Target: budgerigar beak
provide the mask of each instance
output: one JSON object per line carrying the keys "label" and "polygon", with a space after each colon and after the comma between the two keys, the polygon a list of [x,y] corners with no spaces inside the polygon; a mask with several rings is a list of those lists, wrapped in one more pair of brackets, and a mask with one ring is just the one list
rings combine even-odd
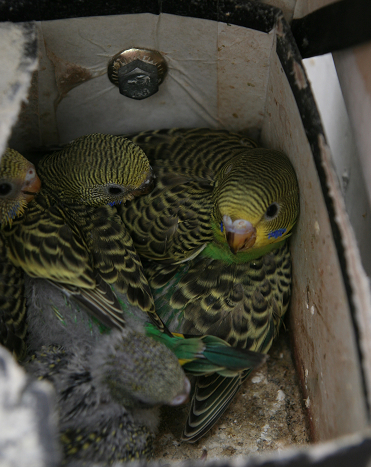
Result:
{"label": "budgerigar beak", "polygon": [[187,402],[188,402],[191,388],[191,385],[189,380],[186,376],[185,378],[185,382],[183,392],[175,397],[169,405],[174,406],[182,405],[183,404]]}
{"label": "budgerigar beak", "polygon": [[225,231],[226,239],[232,253],[235,254],[240,251],[249,249],[254,245],[256,238],[256,230],[250,222],[243,219],[238,219],[233,222],[229,216],[223,215],[223,223]]}
{"label": "budgerigar beak", "polygon": [[133,196],[143,195],[148,193],[151,192],[154,187],[154,181],[156,177],[152,169],[153,168],[151,168],[147,178],[146,179],[138,189],[132,192]]}
{"label": "budgerigar beak", "polygon": [[30,202],[34,197],[40,190],[41,186],[41,182],[39,178],[33,165],[31,163],[30,165],[26,175],[25,180],[21,188],[21,190],[24,195],[26,202]]}

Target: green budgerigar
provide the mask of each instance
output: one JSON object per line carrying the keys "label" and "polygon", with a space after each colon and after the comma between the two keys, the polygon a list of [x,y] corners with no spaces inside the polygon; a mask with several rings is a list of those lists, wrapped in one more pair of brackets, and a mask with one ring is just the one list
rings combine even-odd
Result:
{"label": "green budgerigar", "polygon": [[8,148],[2,156],[0,162],[0,343],[7,347],[19,359],[23,359],[26,353],[25,338],[27,328],[26,323],[26,311],[24,295],[24,275],[22,270],[14,265],[7,257],[7,243],[3,233],[4,229],[12,225],[14,219],[21,217],[30,201],[32,201],[39,190],[41,185],[34,166],[16,151]]}
{"label": "green budgerigar", "polygon": [[[140,255],[148,260],[145,270],[155,299],[157,313],[172,332],[179,332],[191,335],[208,334],[220,337],[235,347],[264,353],[268,352],[288,307],[291,289],[291,262],[287,239],[291,234],[299,213],[299,191],[295,172],[287,156],[281,152],[262,148],[240,135],[224,131],[204,129],[174,129],[148,132],[130,136],[147,154],[156,176],[156,185],[150,194],[132,201],[119,211],[133,239],[135,247]],[[232,378],[225,378],[221,375],[204,375],[197,379],[188,417],[182,439],[194,443],[211,428],[225,410],[249,373],[245,371]]]}

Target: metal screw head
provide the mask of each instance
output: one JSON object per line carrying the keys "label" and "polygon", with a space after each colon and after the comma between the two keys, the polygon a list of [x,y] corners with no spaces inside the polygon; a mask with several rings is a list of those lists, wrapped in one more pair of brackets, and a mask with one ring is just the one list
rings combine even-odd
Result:
{"label": "metal screw head", "polygon": [[128,97],[139,100],[146,98],[156,93],[166,74],[167,70],[166,64],[162,56],[159,52],[146,49],[136,49],[132,48],[121,52],[114,56],[109,63],[108,68],[108,75],[111,82],[118,86],[121,94]]}
{"label": "metal screw head", "polygon": [[118,71],[119,91],[125,96],[138,100],[146,98],[152,95],[158,91],[158,74],[156,66],[137,59],[132,62],[122,66]]}

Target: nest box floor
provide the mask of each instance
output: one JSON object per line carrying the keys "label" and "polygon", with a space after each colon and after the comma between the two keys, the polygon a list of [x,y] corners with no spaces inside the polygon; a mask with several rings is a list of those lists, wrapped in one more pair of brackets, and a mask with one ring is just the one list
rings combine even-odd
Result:
{"label": "nest box floor", "polygon": [[303,398],[291,355],[288,332],[282,329],[278,338],[269,352],[270,357],[264,365],[255,371],[245,383],[227,410],[219,421],[207,435],[194,444],[185,443],[180,441],[181,433],[187,414],[187,406],[176,408],[167,407],[162,409],[162,420],[158,435],[155,441],[155,460],[162,461],[177,461],[189,459],[206,459],[236,456],[258,455],[264,451],[281,450],[291,447],[309,443],[309,432]]}

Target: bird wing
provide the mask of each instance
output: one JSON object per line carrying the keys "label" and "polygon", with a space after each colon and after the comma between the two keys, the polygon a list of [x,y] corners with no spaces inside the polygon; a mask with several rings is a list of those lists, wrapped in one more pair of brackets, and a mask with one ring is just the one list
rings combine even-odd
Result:
{"label": "bird wing", "polygon": [[26,318],[26,307],[24,289],[24,281],[22,269],[15,266],[7,257],[7,250],[5,240],[0,231],[0,330],[0,343],[13,352],[18,360],[22,360],[26,354],[26,349],[25,338],[27,329]]}
{"label": "bird wing", "polygon": [[205,173],[203,177],[190,176],[185,173],[170,172],[167,167],[153,166],[156,177],[156,185],[154,189],[149,195],[136,198],[125,206],[119,206],[119,212],[132,238],[138,254],[144,257],[169,262],[181,261],[193,255],[212,239],[212,232],[210,226],[210,212],[213,204],[212,200],[213,182]]}
{"label": "bird wing", "polygon": [[228,407],[232,400],[241,387],[242,383],[242,375],[240,374],[232,378],[226,378],[215,373],[214,374],[198,377],[194,393],[191,401],[191,405],[187,420],[182,435],[182,440],[187,442],[194,443],[211,429]]}
{"label": "bird wing", "polygon": [[109,284],[105,283],[99,274],[95,274],[96,281],[96,285],[94,289],[90,289],[78,287],[69,284],[65,284],[49,281],[53,286],[57,288],[67,297],[73,297],[73,300],[83,307],[91,315],[95,317],[98,321],[109,329],[114,328],[121,329],[125,327],[126,323],[122,310],[120,302]]}
{"label": "bird wing", "polygon": [[156,165],[161,159],[172,168],[179,166],[185,169],[190,169],[193,175],[202,175],[206,167],[212,177],[214,177],[221,167],[230,158],[234,156],[240,151],[244,151],[248,148],[255,148],[258,146],[256,142],[243,135],[229,132],[226,130],[216,130],[205,128],[195,128],[191,129],[177,128],[160,130],[148,131],[126,136],[143,149],[152,165]]}
{"label": "bird wing", "polygon": [[30,277],[40,277],[58,282],[69,284],[79,287],[94,288],[95,284],[92,264],[86,246],[75,229],[66,220],[62,212],[58,207],[50,205],[45,197],[38,195],[37,200],[31,202],[24,216],[15,220],[10,228],[4,229],[8,247],[8,256],[14,265],[21,267]]}
{"label": "bird wing", "polygon": [[[262,353],[268,352],[288,306],[291,283],[291,266],[289,248],[285,245],[258,259],[246,263],[230,265],[207,256],[203,252],[190,262],[179,265],[163,265],[150,261],[146,267],[146,273],[154,293],[156,308],[161,318],[172,332],[181,332],[187,335],[202,334],[215,335],[225,340],[234,347],[243,348]],[[238,375],[233,378],[226,378],[221,375],[198,376],[187,423],[183,437],[190,442],[196,441],[214,425],[225,410],[245,379]]]}
{"label": "bird wing", "polygon": [[141,261],[137,254],[130,235],[123,223],[115,208],[107,206],[91,209],[88,217],[89,221],[89,233],[91,237],[91,249],[93,260],[95,270],[98,272],[105,282],[111,285],[117,293],[126,295],[127,299],[131,305],[137,306],[142,310],[147,313],[153,323],[160,329],[166,331],[161,320],[158,316],[155,310],[154,303],[151,291],[144,273]]}
{"label": "bird wing", "polygon": [[56,205],[51,205],[47,197],[39,195],[37,201],[30,203],[29,207],[24,216],[16,220],[11,227],[3,230],[7,244],[7,257],[12,265],[21,269],[30,276],[36,278],[43,278],[51,282],[68,295],[71,295],[91,313],[111,327],[120,327],[124,325],[123,313],[120,305],[109,285],[100,277],[95,268],[93,259],[89,253],[86,243],[74,223],[66,221],[66,209],[61,209]]}

